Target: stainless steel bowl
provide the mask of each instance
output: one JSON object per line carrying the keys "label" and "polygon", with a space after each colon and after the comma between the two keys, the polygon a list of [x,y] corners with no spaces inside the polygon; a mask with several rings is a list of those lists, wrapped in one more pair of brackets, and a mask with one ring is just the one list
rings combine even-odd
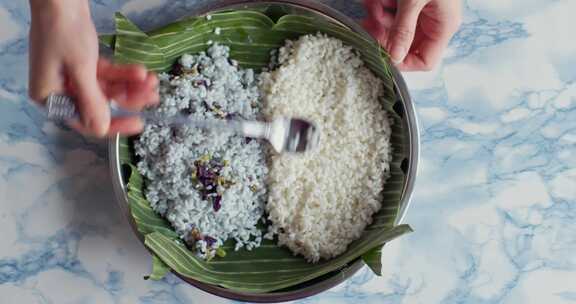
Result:
{"label": "stainless steel bowl", "polygon": [[[314,280],[287,290],[263,294],[245,293],[233,291],[180,276],[180,278],[188,283],[209,293],[234,300],[265,303],[288,301],[300,299],[314,295],[329,289],[341,283],[353,275],[364,266],[363,260],[359,259],[340,270],[323,276]],[[415,181],[419,159],[419,132],[416,114],[405,83],[401,75],[396,68],[392,69],[397,100],[394,109],[402,117],[402,121],[405,132],[404,137],[408,151],[408,157],[403,163],[402,169],[407,176],[403,186],[401,198],[401,205],[396,220],[397,225],[402,222],[408,209]],[[356,32],[368,35],[361,26],[345,15],[325,5],[316,2],[303,0],[278,0],[274,1],[244,0],[224,0],[220,1],[214,1],[207,6],[193,13],[193,15],[202,15],[214,11],[228,9],[256,8],[272,5],[277,5],[296,13],[311,15],[336,22]],[[109,147],[111,175],[118,204],[127,218],[133,230],[143,243],[143,238],[137,230],[135,223],[129,211],[124,178],[122,172],[119,156],[119,135],[109,141]]]}

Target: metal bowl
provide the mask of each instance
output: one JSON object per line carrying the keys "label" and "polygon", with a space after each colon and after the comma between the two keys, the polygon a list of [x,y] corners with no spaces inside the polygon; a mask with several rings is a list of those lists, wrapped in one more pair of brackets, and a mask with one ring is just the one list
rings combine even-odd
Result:
{"label": "metal bowl", "polygon": [[[285,290],[263,294],[238,292],[201,282],[175,274],[188,283],[200,289],[215,295],[235,300],[263,303],[268,303],[297,300],[317,294],[336,286],[352,276],[365,265],[361,259],[357,259],[342,269]],[[408,158],[403,161],[402,168],[407,177],[404,182],[399,210],[396,220],[397,225],[402,222],[408,209],[415,181],[419,159],[419,137],[418,124],[414,107],[409,95],[406,85],[401,75],[396,68],[392,68],[395,89],[397,98],[394,109],[402,118],[403,127],[405,131],[404,138],[408,151]],[[224,0],[220,1],[214,1],[207,6],[193,13],[196,15],[201,15],[220,10],[229,9],[261,8],[274,5],[291,12],[330,20],[361,34],[368,35],[361,26],[345,15],[325,5],[316,2],[303,0],[278,0],[274,1],[244,0]],[[127,218],[133,230],[143,243],[143,236],[138,232],[134,221],[129,210],[125,185],[126,181],[123,175],[119,157],[119,144],[120,136],[118,135],[109,141],[109,157],[112,181],[118,204]]]}

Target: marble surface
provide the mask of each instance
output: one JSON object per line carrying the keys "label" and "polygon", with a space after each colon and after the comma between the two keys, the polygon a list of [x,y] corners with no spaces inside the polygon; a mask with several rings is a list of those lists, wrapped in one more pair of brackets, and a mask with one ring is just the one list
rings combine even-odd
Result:
{"label": "marble surface", "polygon": [[[405,74],[418,109],[422,134],[422,165],[411,209],[406,219],[417,232],[389,244],[384,251],[384,275],[376,278],[366,269],[338,287],[299,303],[576,303],[576,42],[574,38],[576,0],[467,0],[463,26],[450,45],[442,66],[432,72]],[[0,0],[0,303],[229,303],[190,287],[171,275],[162,282],[143,281],[142,276],[150,271],[149,256],[133,235],[115,204],[108,176],[106,148],[103,142],[85,139],[43,121],[26,100],[27,80],[27,34],[29,19],[27,1]],[[152,27],[186,14],[201,1],[137,0],[126,1],[93,0],[93,15],[100,31],[110,31],[113,11],[124,11],[139,24]],[[353,0],[325,1],[357,17],[362,15],[361,5]]]}

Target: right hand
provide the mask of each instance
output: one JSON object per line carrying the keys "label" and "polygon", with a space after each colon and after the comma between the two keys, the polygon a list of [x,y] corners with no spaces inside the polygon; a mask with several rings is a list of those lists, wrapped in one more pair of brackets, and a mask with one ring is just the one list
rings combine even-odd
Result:
{"label": "right hand", "polygon": [[390,55],[392,62],[396,64],[400,70],[411,71],[431,70],[440,62],[442,55],[450,40],[458,29],[461,22],[461,0],[364,0],[368,16],[364,21],[364,26],[380,43],[387,50]]}
{"label": "right hand", "polygon": [[158,102],[157,77],[140,65],[115,65],[99,57],[97,34],[91,19],[88,1],[84,0],[30,0],[32,19],[30,32],[29,77],[29,94],[33,100],[40,102],[52,93],[67,94],[76,98],[81,120],[71,123],[72,127],[83,134],[101,137],[117,133],[132,134],[140,132],[143,127],[142,121],[136,117],[129,118],[111,119],[107,102],[112,98],[122,107],[132,110],[138,110]]}

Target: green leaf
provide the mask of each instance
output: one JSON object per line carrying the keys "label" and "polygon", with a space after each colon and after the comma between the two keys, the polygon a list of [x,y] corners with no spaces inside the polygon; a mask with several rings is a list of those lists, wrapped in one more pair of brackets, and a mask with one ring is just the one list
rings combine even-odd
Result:
{"label": "green leaf", "polygon": [[149,276],[145,277],[145,279],[149,279],[157,281],[162,280],[171,269],[168,265],[167,265],[159,258],[154,254],[152,256],[153,261],[152,262],[152,272]]}
{"label": "green leaf", "polygon": [[117,12],[115,15],[116,31],[117,35],[130,36],[142,37],[146,37],[148,35],[142,31],[127,18],[123,15],[121,13]]}
{"label": "green leaf", "polygon": [[166,236],[159,232],[147,234],[145,238],[145,244],[164,262],[181,275],[192,278],[205,283],[214,284],[239,291],[252,292],[268,292],[296,285],[341,268],[359,257],[372,247],[389,241],[404,234],[412,231],[408,225],[400,225],[384,232],[374,231],[366,235],[360,240],[353,242],[346,253],[328,261],[310,264],[301,258],[295,258],[288,250],[278,247],[273,244],[266,244],[254,250],[247,257],[245,253],[232,252],[223,259],[207,262],[198,258],[183,245]]}
{"label": "green leaf", "polygon": [[119,140],[119,156],[120,164],[123,165],[128,165],[133,164],[135,163],[135,159],[131,144],[128,138],[122,136]]}
{"label": "green leaf", "polygon": [[280,18],[291,13],[292,13],[292,9],[286,6],[282,5],[270,5],[267,7],[262,9],[262,12],[266,15],[270,17],[273,22],[277,22]]}
{"label": "green leaf", "polygon": [[131,213],[137,225],[138,230],[144,235],[155,232],[160,232],[173,239],[179,238],[178,236],[172,229],[168,221],[158,215],[150,206],[146,200],[142,192],[144,188],[143,185],[143,178],[138,172],[135,166],[130,165],[131,170],[131,174],[128,185],[128,201]]}
{"label": "green leaf", "polygon": [[[270,16],[255,10],[224,11],[211,14],[210,20],[204,16],[185,19],[147,33],[141,31],[121,14],[116,15],[117,30],[115,42],[115,58],[120,61],[145,64],[149,68],[156,71],[167,71],[183,53],[196,53],[205,51],[215,42],[227,45],[231,48],[230,56],[243,67],[258,70],[269,64],[271,51],[284,45],[286,39],[295,39],[304,34],[314,34],[320,32],[340,39],[357,50],[369,68],[384,81],[386,94],[382,100],[383,107],[388,111],[393,120],[391,145],[393,151],[390,178],[385,186],[381,210],[373,216],[373,222],[366,230],[361,238],[351,244],[345,253],[331,260],[309,265],[302,257],[295,256],[288,250],[279,246],[273,241],[264,241],[261,247],[250,251],[244,250],[234,251],[234,242],[227,241],[222,248],[226,253],[224,257],[220,255],[209,261],[199,259],[185,247],[167,221],[154,212],[142,193],[144,189],[144,181],[135,168],[136,160],[131,142],[123,137],[120,143],[120,159],[122,163],[130,165],[132,169],[128,185],[128,198],[131,212],[139,232],[145,237],[145,243],[158,258],[179,274],[203,282],[241,291],[260,293],[278,290],[305,283],[326,274],[336,275],[361,257],[376,274],[381,275],[381,248],[383,244],[412,230],[406,225],[395,226],[404,183],[406,177],[400,169],[400,164],[407,157],[405,135],[401,118],[392,111],[395,102],[392,78],[388,56],[376,42],[366,36],[355,33],[334,23],[305,16],[290,15],[276,9],[268,9]],[[220,35],[216,35],[215,28],[219,28]]]}
{"label": "green leaf", "polygon": [[364,262],[377,276],[381,276],[382,274],[382,270],[381,253],[383,246],[379,246],[377,247],[372,249],[368,252],[363,255],[362,258]]}
{"label": "green leaf", "polygon": [[116,35],[99,35],[99,41],[102,45],[112,49],[114,48],[115,41]]}
{"label": "green leaf", "polygon": [[216,253],[217,256],[222,258],[226,256],[226,252],[222,247],[218,247],[220,248],[217,248]]}
{"label": "green leaf", "polygon": [[114,55],[116,62],[123,63],[137,63],[145,65],[148,69],[156,71],[164,69],[169,65],[166,61],[164,54],[162,51],[147,34],[139,30],[136,26],[120,13],[116,13],[116,36],[114,48]]}

